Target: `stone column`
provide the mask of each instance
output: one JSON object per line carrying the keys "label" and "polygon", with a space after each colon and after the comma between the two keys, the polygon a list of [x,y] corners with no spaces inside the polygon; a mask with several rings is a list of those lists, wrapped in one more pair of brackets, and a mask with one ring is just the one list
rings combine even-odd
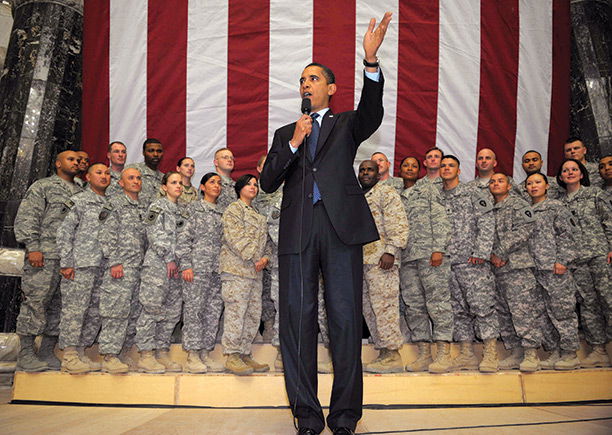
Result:
{"label": "stone column", "polygon": [[611,6],[609,0],[571,0],[572,47],[571,52],[571,112],[570,129],[571,135],[581,137],[589,151],[589,160],[597,161],[600,156],[612,153],[612,37]]}
{"label": "stone column", "polygon": [[10,36],[13,20],[10,5],[4,1],[0,1],[0,72],[4,64],[4,59],[5,59]]}

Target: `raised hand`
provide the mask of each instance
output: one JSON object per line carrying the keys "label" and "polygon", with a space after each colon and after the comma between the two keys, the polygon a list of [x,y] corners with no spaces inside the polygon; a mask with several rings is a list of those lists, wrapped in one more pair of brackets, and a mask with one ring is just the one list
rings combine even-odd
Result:
{"label": "raised hand", "polygon": [[371,18],[368,28],[363,39],[363,45],[366,61],[371,62],[376,62],[376,55],[379,48],[383,41],[390,21],[392,17],[392,12],[386,12],[378,26],[375,30],[376,18]]}

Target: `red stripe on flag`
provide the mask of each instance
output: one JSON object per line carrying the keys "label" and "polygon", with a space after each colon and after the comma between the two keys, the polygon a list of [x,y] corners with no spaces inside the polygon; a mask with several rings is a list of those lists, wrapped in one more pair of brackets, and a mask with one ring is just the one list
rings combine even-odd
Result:
{"label": "red stripe on flag", "polygon": [[82,87],[81,149],[87,151],[92,162],[107,160],[106,156],[107,146],[109,142],[109,48],[110,26],[110,0],[84,2],[83,33]]}
{"label": "red stripe on flag", "polygon": [[269,3],[258,1],[247,2],[236,0],[229,0],[228,35],[227,118],[227,143],[237,159],[233,174],[234,178],[253,171],[259,157],[267,152],[268,131],[269,67]]}
{"label": "red stripe on flag", "polygon": [[564,157],[563,152],[564,143],[569,134],[570,80],[570,61],[571,39],[570,6],[568,0],[553,0],[553,14],[552,61],[553,65],[552,72],[552,86],[551,111],[547,160],[547,173],[555,176]]}
{"label": "red stripe on flag", "polygon": [[419,161],[423,160],[426,150],[435,145],[436,136],[438,86],[439,20],[438,1],[420,0],[408,2],[399,2],[398,78],[396,125],[395,162],[394,166],[396,175],[402,159],[407,156],[417,157]]}
{"label": "red stripe on flag", "polygon": [[331,108],[336,112],[354,110],[355,64],[355,39],[356,17],[356,3],[351,1],[339,2],[330,2],[323,0],[313,0],[313,61],[326,65],[333,70],[337,85],[337,91],[330,103]]}
{"label": "red stripe on flag", "polygon": [[161,171],[175,170],[178,159],[186,155],[186,63],[187,41],[187,21],[188,6],[187,2],[169,2],[165,0],[148,0],[148,7],[147,76],[147,136],[159,139],[164,146],[164,157],[160,166]]}
{"label": "red stripe on flag", "polygon": [[477,152],[484,148],[490,148],[494,150],[497,156],[498,165],[497,170],[509,175],[513,173],[513,163],[516,135],[517,111],[517,94],[519,51],[519,21],[518,0],[481,1],[481,55],[479,119],[477,142]]}

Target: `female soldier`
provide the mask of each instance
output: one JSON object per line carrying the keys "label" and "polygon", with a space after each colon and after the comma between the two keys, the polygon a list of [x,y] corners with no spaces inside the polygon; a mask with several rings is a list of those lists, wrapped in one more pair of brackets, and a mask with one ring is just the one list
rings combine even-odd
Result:
{"label": "female soldier", "polygon": [[225,365],[226,369],[237,375],[248,375],[254,371],[259,372],[269,371],[269,366],[253,360],[251,356],[251,345],[259,326],[262,306],[262,271],[268,264],[270,256],[266,218],[255,211],[251,204],[259,191],[255,175],[247,174],[238,179],[234,187],[239,199],[228,206],[223,215],[223,238],[220,256],[220,267],[222,287],[222,297],[225,305],[224,328],[222,339],[223,353],[228,355]]}
{"label": "female soldier", "polygon": [[189,157],[184,157],[177,161],[176,171],[180,174],[182,178],[181,182],[183,186],[183,192],[179,198],[178,203],[181,204],[187,204],[196,201],[198,197],[198,190],[191,184],[191,179],[195,172],[195,164],[193,159]]}
{"label": "female soldier", "polygon": [[551,356],[540,364],[541,368],[568,370],[577,368],[581,365],[575,351],[579,348],[578,323],[575,310],[576,298],[576,288],[571,274],[568,270],[569,264],[576,259],[576,243],[573,233],[575,223],[570,212],[560,201],[546,198],[549,186],[547,176],[537,172],[528,176],[525,182],[525,188],[531,199],[532,207],[536,222],[535,229],[529,241],[530,250],[535,262],[535,275],[539,285],[538,292],[547,314],[543,331],[545,336],[549,336],[553,346]]}
{"label": "female soldier", "polygon": [[[179,279],[175,251],[177,231],[184,226],[185,216],[181,215],[177,202],[183,190],[181,174],[174,172],[167,172],[162,179],[162,189],[166,195],[154,201],[149,208],[145,222],[148,245],[141,273],[140,301],[142,305],[142,311],[137,322],[136,344],[140,352],[139,370],[148,373],[162,373],[166,371],[181,371],[180,365],[170,359],[169,354],[170,339],[173,330],[180,318],[182,301],[179,286],[171,282]],[[158,351],[156,359],[153,353],[154,349]]]}
{"label": "female soldier", "polygon": [[203,373],[207,371],[224,371],[224,366],[213,361],[207,354],[214,349],[223,303],[221,296],[221,282],[219,272],[219,257],[222,233],[222,213],[216,202],[221,192],[221,178],[217,173],[209,172],[201,179],[200,188],[203,194],[203,199],[189,204],[188,209],[189,218],[184,229],[178,236],[176,254],[182,269],[184,310],[183,323],[183,347],[189,353],[185,370],[191,373]]}
{"label": "female soldier", "polygon": [[605,345],[609,340],[612,327],[612,286],[610,282],[609,271],[612,254],[612,206],[610,196],[597,187],[591,187],[588,172],[582,163],[574,159],[566,159],[559,168],[557,180],[561,188],[559,199],[569,208],[577,224],[575,233],[578,250],[578,259],[574,277],[578,287],[578,301],[580,305],[580,318],[587,342],[593,347],[592,351],[581,363],[581,367],[605,367],[610,365]]}

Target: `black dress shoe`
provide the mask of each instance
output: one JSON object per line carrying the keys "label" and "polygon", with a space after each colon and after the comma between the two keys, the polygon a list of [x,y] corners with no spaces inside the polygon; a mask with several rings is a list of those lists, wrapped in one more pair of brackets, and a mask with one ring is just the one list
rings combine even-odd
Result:
{"label": "black dress shoe", "polygon": [[318,435],[318,432],[310,428],[308,428],[302,427],[304,428],[299,428],[298,433],[298,435]]}
{"label": "black dress shoe", "polygon": [[353,435],[356,433],[350,429],[346,427],[339,427],[335,429],[334,428],[333,433],[335,435]]}

